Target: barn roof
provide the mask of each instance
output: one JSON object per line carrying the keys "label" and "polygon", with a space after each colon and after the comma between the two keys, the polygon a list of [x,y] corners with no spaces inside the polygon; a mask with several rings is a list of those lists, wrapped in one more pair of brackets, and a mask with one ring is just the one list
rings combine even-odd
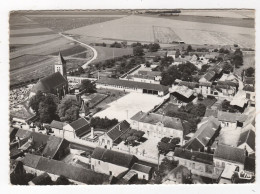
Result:
{"label": "barn roof", "polygon": [[103,78],[99,80],[98,79],[96,83],[98,84],[102,84],[113,85],[126,87],[131,88],[136,88],[140,89],[153,90],[161,92],[167,92],[169,87],[158,84],[155,84],[140,82],[124,80],[115,79],[111,78]]}
{"label": "barn roof", "polygon": [[120,136],[127,132],[130,128],[130,124],[126,121],[125,120],[119,123],[115,126],[110,129],[107,133],[107,134],[113,141],[117,140]]}
{"label": "barn roof", "polygon": [[255,137],[256,139],[255,132],[252,130],[250,129],[242,133],[241,134],[238,141],[238,145],[236,146],[239,146],[245,143],[253,150],[255,150]]}
{"label": "barn roof", "polygon": [[124,167],[129,168],[137,161],[137,159],[134,155],[122,153],[123,152],[118,152],[111,150],[105,149],[98,147],[96,147],[93,152],[92,157],[93,158],[105,162],[113,164]]}
{"label": "barn roof", "polygon": [[244,164],[245,160],[245,151],[242,149],[225,145],[223,145],[219,144],[216,149],[214,153],[214,158],[216,158],[228,161],[235,162],[239,163]]}
{"label": "barn roof", "polygon": [[181,120],[178,118],[171,117],[158,114],[154,113],[145,113],[141,111],[140,111],[131,118],[131,120],[134,120],[140,122],[152,124],[154,125],[160,122],[161,123],[165,126],[164,127],[170,128],[183,131],[183,126]]}

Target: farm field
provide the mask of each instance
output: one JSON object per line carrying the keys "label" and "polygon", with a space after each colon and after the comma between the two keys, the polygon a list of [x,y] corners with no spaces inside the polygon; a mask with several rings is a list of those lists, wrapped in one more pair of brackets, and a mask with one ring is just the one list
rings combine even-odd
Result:
{"label": "farm field", "polygon": [[254,16],[254,11],[252,10],[181,10],[181,15],[185,15],[200,16],[205,16],[218,17],[235,18],[253,18]]}
{"label": "farm field", "polygon": [[166,16],[150,15],[146,14],[145,16],[151,17],[155,17],[168,19],[184,21],[197,22],[214,24],[218,24],[232,26],[243,27],[250,28],[254,28],[254,26],[255,22],[253,18],[238,18],[224,17],[226,18],[220,17],[203,16],[195,15],[188,15],[170,16]]}
{"label": "farm field", "polygon": [[114,57],[120,57],[124,55],[132,55],[133,53],[133,49],[131,48],[113,48],[107,47],[95,46],[93,47],[97,50],[98,54],[97,59],[96,59],[92,62],[95,62],[93,63],[103,61],[108,59],[112,59],[114,55]]}
{"label": "farm field", "polygon": [[180,37],[172,30],[172,28],[167,27],[153,26],[154,37],[156,42],[158,41],[160,43],[167,43],[165,44],[170,43],[177,42],[181,41]]}
{"label": "farm field", "polygon": [[24,55],[19,57],[18,57],[11,60],[10,61],[10,69],[11,71],[14,70],[25,67],[31,65],[35,63],[38,63],[47,59],[49,58],[47,56],[31,55]]}
{"label": "farm field", "polygon": [[119,15],[113,16],[111,15],[99,16],[93,15],[95,16],[90,15],[90,16],[72,15],[69,16],[65,15],[52,15],[47,17],[43,15],[29,15],[28,17],[44,26],[45,26],[53,30],[58,32],[62,32],[73,29],[85,26],[104,22],[112,20],[117,19],[124,16]]}
{"label": "farm field", "polygon": [[245,69],[246,69],[250,67],[256,68],[255,63],[255,53],[253,52],[247,52],[249,53],[243,52],[243,64],[245,64],[241,67],[237,69],[235,69],[236,74],[241,75],[241,74],[244,68]]}
{"label": "farm field", "polygon": [[62,52],[62,55],[65,56],[76,55],[74,54],[80,53],[87,50],[86,49],[86,48],[79,45],[76,45],[76,46],[65,49],[62,49],[62,50],[49,54],[52,55],[56,56],[60,53],[58,52]]}
{"label": "farm field", "polygon": [[247,28],[223,25],[217,24],[213,24],[197,22],[181,21],[162,18],[147,17],[131,15],[123,18],[102,23],[102,25],[99,24],[95,24],[67,31],[66,33],[83,36],[90,36],[105,39],[123,40],[132,41],[141,41],[154,42],[155,38],[153,32],[153,26],[157,26],[169,28],[173,29],[177,36],[187,44],[198,44],[202,45],[207,44],[226,45],[233,44],[238,44],[242,47],[254,47],[254,28]]}

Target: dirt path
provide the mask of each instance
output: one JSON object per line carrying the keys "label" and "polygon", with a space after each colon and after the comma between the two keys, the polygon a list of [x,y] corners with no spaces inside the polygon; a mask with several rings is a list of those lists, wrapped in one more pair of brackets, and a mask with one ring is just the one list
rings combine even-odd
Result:
{"label": "dirt path", "polygon": [[88,45],[73,38],[65,35],[61,33],[58,33],[65,38],[70,39],[68,40],[74,41],[80,44],[89,48],[93,51],[94,55],[93,54],[92,60],[91,58],[90,60],[81,66],[83,67],[81,68],[86,69],[89,64],[97,58],[97,51],[92,47]]}

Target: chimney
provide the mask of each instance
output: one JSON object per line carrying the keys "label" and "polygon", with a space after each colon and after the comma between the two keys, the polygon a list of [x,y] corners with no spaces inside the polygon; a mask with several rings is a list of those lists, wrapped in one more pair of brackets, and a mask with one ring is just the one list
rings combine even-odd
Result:
{"label": "chimney", "polygon": [[94,138],[94,129],[95,128],[91,127],[91,133],[90,138]]}

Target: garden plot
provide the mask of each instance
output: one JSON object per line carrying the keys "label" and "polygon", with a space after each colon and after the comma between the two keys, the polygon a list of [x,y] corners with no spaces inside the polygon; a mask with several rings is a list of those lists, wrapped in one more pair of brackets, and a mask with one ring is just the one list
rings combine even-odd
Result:
{"label": "garden plot", "polygon": [[133,93],[129,93],[123,97],[109,104],[108,103],[108,108],[94,115],[94,118],[98,116],[102,118],[106,117],[110,119],[116,118],[120,121],[124,120],[128,120],[129,121],[131,117],[135,115],[137,112],[142,111],[146,112],[150,110],[155,106],[163,102],[164,98],[159,97],[157,96],[146,94]]}

